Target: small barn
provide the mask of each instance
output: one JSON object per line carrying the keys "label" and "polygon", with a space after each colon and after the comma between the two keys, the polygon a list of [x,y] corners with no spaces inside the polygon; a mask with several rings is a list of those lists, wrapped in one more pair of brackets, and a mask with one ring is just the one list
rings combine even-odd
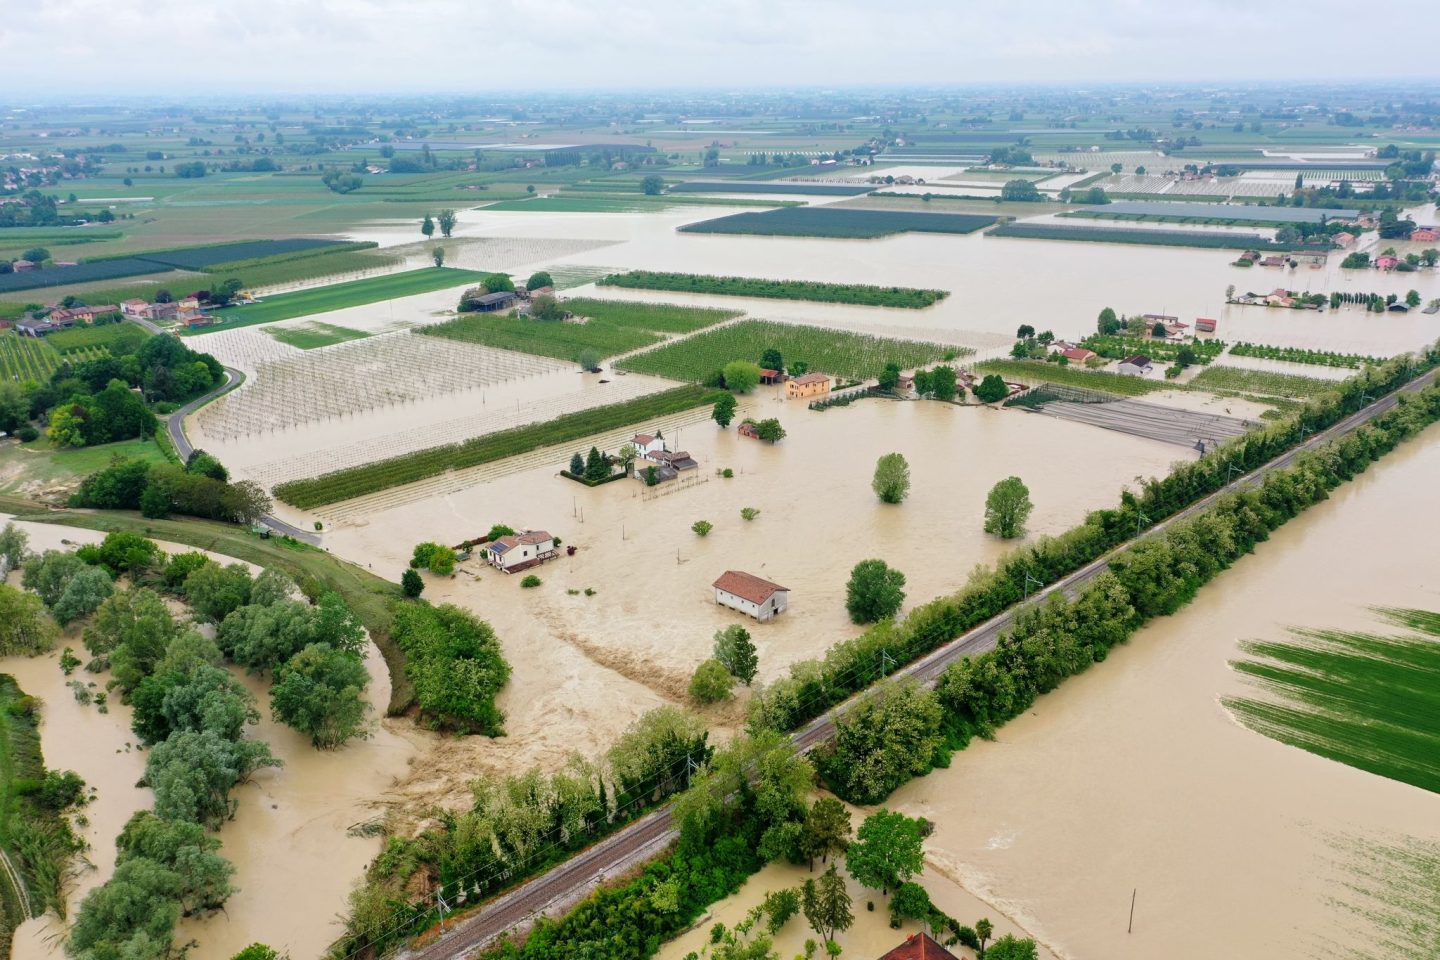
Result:
{"label": "small barn", "polygon": [[474,306],[474,310],[478,312],[493,312],[509,308],[516,302],[516,296],[513,292],[505,291],[487,293],[474,298],[470,301]]}
{"label": "small barn", "polygon": [[1117,367],[1117,374],[1133,376],[1143,376],[1149,373],[1153,368],[1150,358],[1143,355],[1136,355],[1123,359]]}
{"label": "small barn", "polygon": [[716,604],[734,609],[761,621],[768,620],[787,610],[789,589],[763,578],[741,571],[729,570],[713,583]]}

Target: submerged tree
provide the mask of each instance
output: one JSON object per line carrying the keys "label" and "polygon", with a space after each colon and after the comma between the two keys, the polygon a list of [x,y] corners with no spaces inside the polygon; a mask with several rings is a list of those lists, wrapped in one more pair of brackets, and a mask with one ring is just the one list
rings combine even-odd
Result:
{"label": "submerged tree", "polygon": [[901,453],[889,453],[878,458],[872,481],[872,488],[881,501],[890,504],[899,504],[907,497],[910,486],[909,464]]}
{"label": "submerged tree", "polygon": [[992,489],[986,499],[984,528],[985,532],[1007,539],[1015,538],[1023,534],[1026,521],[1033,508],[1028,489],[1020,479],[1012,476],[999,481]]}

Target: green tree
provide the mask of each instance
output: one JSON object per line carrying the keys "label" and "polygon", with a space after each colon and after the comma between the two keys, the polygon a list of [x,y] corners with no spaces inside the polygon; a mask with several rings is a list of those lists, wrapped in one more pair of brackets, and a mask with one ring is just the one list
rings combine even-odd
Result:
{"label": "green tree", "polygon": [[607,478],[611,474],[610,466],[597,447],[592,446],[587,456],[584,475],[585,479],[593,483]]}
{"label": "green tree", "polygon": [[581,369],[586,371],[597,372],[600,368],[601,357],[598,351],[593,348],[583,348],[577,354],[577,362]]}
{"label": "green tree", "polygon": [[1165,339],[1167,336],[1167,331],[1163,322],[1157,321],[1151,329],[1151,337],[1158,339]]}
{"label": "green tree", "polygon": [[429,570],[437,576],[451,576],[454,572],[458,557],[456,551],[450,547],[442,545],[431,553],[428,566]]}
{"label": "green tree", "polygon": [[1027,486],[1017,477],[1012,476],[999,481],[991,490],[986,499],[984,528],[986,532],[1004,539],[1010,539],[1021,536],[1024,532],[1026,522],[1033,508]]}
{"label": "green tree", "polygon": [[727,393],[718,398],[712,411],[712,419],[723,428],[727,428],[732,421],[737,409],[738,402],[734,395]]}
{"label": "green tree", "polygon": [[1421,302],[1421,295],[1417,290],[1411,289],[1406,293],[1405,302],[1408,307],[1413,309],[1419,306]]}
{"label": "green tree", "polygon": [[526,288],[532,292],[542,288],[554,286],[554,281],[551,274],[545,271],[537,271],[530,276],[526,282]]}
{"label": "green tree", "polygon": [[422,220],[421,231],[427,240],[435,233],[436,227],[435,223],[431,215],[427,213]]}
{"label": "green tree", "polygon": [[110,880],[89,892],[82,902],[65,946],[67,954],[77,960],[111,960],[118,957],[127,960],[159,960],[167,954],[181,911],[179,898],[183,883],[175,872],[147,858],[136,857],[118,865]]}
{"label": "green tree", "polygon": [[336,650],[324,643],[308,645],[277,671],[275,684],[271,691],[271,707],[275,718],[311,738],[312,745],[319,749],[333,749],[356,737],[367,737],[366,716],[368,705],[363,694],[369,683],[369,675],[362,660],[352,653]]}
{"label": "green tree", "polygon": [[248,946],[233,956],[230,960],[282,960],[281,956],[271,947],[265,944],[256,942]]}
{"label": "green tree", "polygon": [[715,659],[707,659],[700,664],[693,675],[689,688],[690,697],[699,703],[706,704],[718,702],[730,698],[735,679],[721,662]]}
{"label": "green tree", "polygon": [[579,477],[583,477],[585,473],[585,459],[580,452],[576,451],[572,456],[569,463],[568,471],[572,476]]}
{"label": "green tree", "polygon": [[900,369],[897,363],[887,363],[877,379],[877,385],[880,390],[890,391],[895,389],[898,384],[900,373]]}
{"label": "green tree", "polygon": [[247,780],[256,769],[281,765],[281,761],[271,756],[268,745],[254,740],[229,741],[212,730],[177,732],[151,750],[146,763],[145,782],[155,792],[155,813],[162,818],[185,820],[216,828],[233,813],[233,805],[229,795],[234,786]]}
{"label": "green tree", "polygon": [[836,735],[818,756],[818,768],[837,795],[848,801],[865,804],[880,802],[903,782],[929,771],[943,742],[941,731],[943,712],[934,695],[911,684],[886,684],[836,721]]}
{"label": "green tree", "polygon": [[853,623],[861,624],[871,623],[895,616],[904,600],[905,575],[900,571],[889,567],[883,560],[877,559],[860,560],[853,568],[846,589],[846,606]]}
{"label": "green tree", "polygon": [[437,222],[443,237],[450,238],[458,220],[456,210],[447,208],[441,210],[437,216]]}
{"label": "green tree", "polygon": [[487,292],[515,292],[513,280],[507,273],[497,273],[485,274],[481,281]]}
{"label": "green tree", "polygon": [[813,804],[806,817],[800,845],[800,853],[807,861],[812,872],[817,857],[825,864],[830,855],[843,853],[848,849],[852,832],[850,813],[843,803],[832,797],[822,797]]}
{"label": "green tree", "polygon": [[941,365],[931,371],[929,392],[937,400],[949,402],[955,399],[957,392],[957,376],[955,370],[947,365]]}
{"label": "green tree", "polygon": [[760,365],[765,368],[780,371],[784,371],[784,362],[782,353],[774,347],[770,347],[763,351],[760,358]]}
{"label": "green tree", "polygon": [[431,251],[432,259],[435,267],[439,268],[443,267],[446,259],[446,251],[444,247],[436,246]]}
{"label": "green tree", "polygon": [[848,929],[853,923],[852,902],[844,881],[838,874],[835,865],[831,865],[818,880],[808,879],[804,883],[802,895],[802,908],[805,916],[814,931],[825,941],[832,941],[836,934]]}
{"label": "green tree", "polygon": [[687,760],[702,764],[709,756],[707,724],[696,715],[678,707],[666,706],[649,711],[630,725],[608,752],[607,758],[616,791],[616,803],[621,806],[645,796],[655,800],[674,792],[685,784],[689,768]]}
{"label": "green tree", "polygon": [[767,418],[755,424],[756,431],[759,439],[773,444],[781,440],[786,436],[786,432],[776,418]]}
{"label": "green tree", "polygon": [[58,635],[56,624],[46,612],[41,599],[0,582],[0,656],[26,655],[32,656],[51,650]]}
{"label": "green tree", "polygon": [[185,596],[192,609],[202,617],[212,622],[221,622],[233,611],[249,602],[252,581],[249,569],[241,564],[233,564],[223,567],[211,561],[191,573],[185,580],[184,587]]}
{"label": "green tree", "polygon": [[925,888],[911,880],[898,885],[890,903],[890,913],[893,926],[897,926],[902,922],[907,920],[927,923],[934,912],[934,907]]}
{"label": "green tree", "polygon": [[696,535],[702,538],[706,537],[713,529],[713,524],[705,520],[698,520],[692,524],[691,529]]}
{"label": "green tree", "polygon": [[860,883],[868,887],[880,889],[884,895],[923,871],[924,859],[922,844],[929,827],[926,821],[883,809],[865,818],[856,833],[856,839],[846,851],[847,871]]}
{"label": "green tree", "polygon": [[404,596],[411,599],[419,598],[424,589],[424,581],[413,568],[406,567],[401,576],[401,588]]}
{"label": "green tree", "polygon": [[982,957],[991,960],[1036,960],[1038,955],[1037,946],[1034,940],[1017,938],[1012,934],[1006,934],[997,940],[983,952]]}
{"label": "green tree", "polygon": [[175,873],[179,883],[179,899],[185,915],[221,908],[234,890],[230,883],[235,867],[217,853],[221,845],[219,837],[208,834],[198,823],[162,819],[145,809],[134,814],[116,839],[118,864],[142,858],[159,864]]}
{"label": "green tree", "polygon": [[92,613],[113,593],[113,582],[109,574],[102,568],[87,566],[76,573],[69,581],[59,599],[51,609],[54,619],[63,626]]}
{"label": "green tree", "polygon": [[29,540],[29,535],[10,521],[0,532],[0,582],[2,582],[5,574],[22,566]]}
{"label": "green tree", "polygon": [[726,364],[722,370],[722,377],[726,388],[738,393],[747,393],[753,391],[760,383],[760,367],[751,361],[736,360]]}
{"label": "green tree", "polygon": [[903,455],[897,452],[883,455],[878,458],[872,480],[872,489],[881,501],[888,504],[899,504],[908,496],[910,485],[910,476],[908,463]]}
{"label": "green tree", "polygon": [[428,568],[435,552],[441,548],[441,544],[431,541],[418,543],[412,550],[412,555],[409,566],[413,569]]}
{"label": "green tree", "polygon": [[783,888],[768,892],[761,904],[764,914],[768,917],[767,924],[768,932],[773,935],[779,932],[789,920],[801,911],[801,896],[798,888]]}
{"label": "green tree", "polygon": [[1009,393],[1009,389],[1004,380],[997,374],[987,374],[973,389],[975,395],[982,403],[993,403],[1005,399]]}
{"label": "green tree", "polygon": [[975,923],[975,932],[979,945],[977,950],[980,960],[984,958],[989,940],[993,935],[993,925],[988,918],[982,918]]}
{"label": "green tree", "polygon": [[1032,202],[1042,200],[1043,196],[1032,181],[1024,179],[1015,179],[1007,182],[1002,186],[1001,199],[1007,201]]}
{"label": "green tree", "polygon": [[757,673],[758,665],[758,652],[749,632],[743,627],[737,624],[732,624],[714,634],[713,655],[734,677],[749,686]]}
{"label": "green tree", "polygon": [[662,176],[655,174],[650,174],[643,178],[641,185],[643,193],[648,196],[656,196],[662,194],[664,187],[664,182]]}

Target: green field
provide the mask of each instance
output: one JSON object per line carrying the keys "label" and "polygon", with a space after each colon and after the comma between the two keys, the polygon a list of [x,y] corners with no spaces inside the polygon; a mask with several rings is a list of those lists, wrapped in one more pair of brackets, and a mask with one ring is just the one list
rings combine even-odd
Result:
{"label": "green field", "polygon": [[1333,955],[1350,960],[1435,960],[1440,939],[1440,870],[1440,842],[1408,836],[1385,842],[1374,836],[1345,836],[1330,839],[1342,873],[1333,903],[1350,918],[1351,936],[1342,953],[1338,948]]}
{"label": "green field", "polygon": [[295,327],[284,328],[272,327],[265,331],[275,340],[303,350],[314,349],[371,336],[370,333],[342,326],[324,323],[316,321]]}
{"label": "green field", "polygon": [[1257,371],[1232,367],[1215,366],[1207,368],[1191,381],[1189,385],[1202,389],[1239,392],[1296,399],[1305,399],[1334,390],[1335,381],[1266,371]]}
{"label": "green field", "polygon": [[739,312],[672,305],[576,298],[564,302],[563,306],[584,322],[545,322],[518,316],[489,314],[466,314],[441,324],[419,328],[418,333],[565,360],[577,360],[582,350],[594,350],[601,359],[641,348],[661,341],[663,333],[687,333],[737,316]]}
{"label": "green field", "polygon": [[794,207],[757,213],[743,213],[689,224],[679,228],[683,232],[692,233],[835,238],[840,239],[874,239],[907,232],[924,232],[954,234],[968,234],[993,224],[996,217],[958,213],[915,213],[825,206],[821,207]]}
{"label": "green field", "polygon": [[713,402],[719,393],[689,384],[660,393],[564,415],[544,423],[531,424],[457,443],[428,449],[311,478],[283,483],[274,487],[275,498],[301,509],[311,509],[436,476],[447,472],[485,464],[547,446],[583,439],[606,431],[689,410]]}
{"label": "green field", "polygon": [[948,291],[897,287],[782,280],[635,270],[606,277],[599,281],[599,285],[638,289],[646,289],[723,295],[917,309],[928,307],[947,296]]}
{"label": "green field", "polygon": [[43,382],[62,361],[59,353],[44,340],[22,336],[11,330],[2,330],[0,334],[0,379]]}
{"label": "green field", "polygon": [[647,351],[622,361],[620,366],[631,371],[697,382],[713,382],[725,364],[738,359],[758,362],[763,351],[772,348],[779,350],[786,363],[805,360],[812,371],[855,380],[877,377],[889,361],[905,369],[968,354],[968,350],[936,343],[891,339],[819,328],[757,320],[746,320]]}
{"label": "green field", "polygon": [[1123,396],[1138,396],[1153,392],[1183,388],[1171,383],[1134,376],[1123,376],[1113,373],[1087,370],[1040,361],[1004,360],[989,360],[976,365],[979,374],[996,374],[1008,381],[1021,383],[1032,386],[1038,383],[1053,383]]}
{"label": "green field", "polygon": [[133,352],[152,335],[148,330],[132,322],[124,321],[117,323],[94,326],[78,326],[48,334],[45,339],[52,347],[68,357],[75,351],[99,349],[116,355]]}
{"label": "green field", "polygon": [[1296,631],[1293,640],[1285,642],[1248,642],[1241,645],[1246,658],[1232,664],[1237,671],[1253,681],[1264,695],[1226,698],[1225,705],[1247,726],[1271,738],[1353,767],[1440,794],[1440,614],[1417,610],[1385,610],[1386,619],[1413,632],[1396,637],[1337,631]]}
{"label": "green field", "polygon": [[231,307],[217,313],[221,323],[194,331],[182,332],[182,336],[267,323],[441,290],[479,282],[486,274],[454,268],[431,268],[352,281],[267,297],[260,303]]}
{"label": "green field", "polygon": [[1285,347],[1276,347],[1239,341],[1231,347],[1230,354],[1236,356],[1251,357],[1330,367],[1357,369],[1367,364],[1377,364],[1384,361],[1377,357]]}
{"label": "green field", "polygon": [[62,489],[66,491],[86,476],[108,465],[115,456],[158,464],[166,462],[166,456],[154,440],[133,440],[89,447],[55,448],[43,434],[37,441],[0,452],[0,463],[6,468],[4,481],[0,481],[0,492],[39,496],[50,490]]}

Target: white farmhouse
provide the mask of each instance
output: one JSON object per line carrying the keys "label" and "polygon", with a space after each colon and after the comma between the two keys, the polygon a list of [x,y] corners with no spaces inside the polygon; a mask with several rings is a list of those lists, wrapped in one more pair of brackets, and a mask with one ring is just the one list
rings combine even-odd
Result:
{"label": "white farmhouse", "polygon": [[663,435],[658,432],[654,435],[646,434],[636,434],[631,441],[631,445],[635,447],[638,456],[644,459],[652,459],[652,454],[666,451],[667,447]]}
{"label": "white farmhouse", "polygon": [[760,577],[744,572],[731,570],[726,572],[713,583],[716,603],[739,611],[761,621],[767,620],[787,610],[789,589]]}
{"label": "white farmhouse", "polygon": [[502,536],[484,545],[483,549],[486,561],[495,567],[508,573],[524,569],[556,556],[556,546],[554,537],[546,531],[538,530]]}
{"label": "white farmhouse", "polygon": [[1149,374],[1153,368],[1151,361],[1147,356],[1137,355],[1123,359],[1117,366],[1117,373],[1121,375],[1138,376],[1144,376]]}

